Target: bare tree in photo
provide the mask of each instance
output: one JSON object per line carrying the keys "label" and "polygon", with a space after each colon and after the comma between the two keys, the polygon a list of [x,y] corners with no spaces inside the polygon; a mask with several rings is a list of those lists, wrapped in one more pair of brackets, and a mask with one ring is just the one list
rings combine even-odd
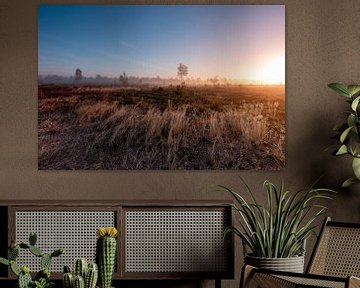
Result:
{"label": "bare tree in photo", "polygon": [[119,80],[122,86],[128,86],[128,77],[126,73],[124,71],[123,74],[120,75]]}
{"label": "bare tree in photo", "polygon": [[77,83],[79,83],[82,79],[83,78],[81,69],[77,68],[75,72],[74,78],[74,82]]}
{"label": "bare tree in photo", "polygon": [[211,83],[215,86],[218,84],[219,80],[219,79],[217,74],[214,78],[211,78],[209,79]]}
{"label": "bare tree in photo", "polygon": [[188,66],[187,66],[184,64],[180,63],[178,66],[177,71],[178,69],[177,74],[177,76],[180,77],[181,85],[184,86],[185,86],[184,76],[185,78],[188,74]]}

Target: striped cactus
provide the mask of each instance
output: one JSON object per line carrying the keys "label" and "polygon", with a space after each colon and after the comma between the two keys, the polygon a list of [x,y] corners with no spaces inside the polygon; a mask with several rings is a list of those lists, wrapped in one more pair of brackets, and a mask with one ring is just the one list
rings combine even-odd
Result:
{"label": "striped cactus", "polygon": [[116,254],[116,240],[117,232],[116,228],[112,227],[108,227],[106,228],[98,228],[97,233],[99,237],[97,241],[96,256],[97,263],[99,271],[99,283],[100,288],[111,288],[112,276],[114,269]]}
{"label": "striped cactus", "polygon": [[73,286],[75,288],[85,288],[85,285],[84,280],[82,276],[76,276],[74,277]]}
{"label": "striped cactus", "polygon": [[62,278],[63,282],[63,287],[66,288],[73,288],[74,286],[74,275],[73,277],[72,273],[66,272],[68,273],[64,273]]}
{"label": "striped cactus", "polygon": [[87,268],[88,270],[88,262],[86,258],[78,258],[75,262],[74,270],[74,274],[77,276],[81,276],[84,280],[85,279]]}
{"label": "striped cactus", "polygon": [[96,263],[89,263],[87,272],[86,273],[85,284],[85,288],[95,288],[96,286],[97,281],[98,277],[98,267]]}
{"label": "striped cactus", "polygon": [[70,267],[64,265],[63,278],[63,288],[95,288],[97,283],[98,275],[98,269],[96,263],[92,263],[86,264],[88,263],[87,259],[83,258],[78,258],[74,264],[74,273],[72,273]]}

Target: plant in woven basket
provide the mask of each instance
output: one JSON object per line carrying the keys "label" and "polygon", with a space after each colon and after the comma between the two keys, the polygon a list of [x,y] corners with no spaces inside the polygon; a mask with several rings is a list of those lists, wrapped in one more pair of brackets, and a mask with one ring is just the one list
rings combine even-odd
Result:
{"label": "plant in woven basket", "polygon": [[116,254],[116,237],[118,233],[117,229],[114,227],[102,227],[97,229],[97,234],[98,236],[96,250],[96,259],[99,271],[99,284],[100,288],[111,288],[112,276],[114,269]]}
{"label": "plant in woven basket", "polygon": [[313,233],[316,226],[314,223],[317,218],[324,213],[326,207],[318,204],[318,200],[327,199],[332,199],[333,190],[323,189],[305,188],[295,193],[290,193],[290,191],[285,191],[283,183],[279,189],[272,183],[266,179],[263,186],[267,194],[267,202],[265,206],[260,204],[254,196],[254,194],[246,183],[242,180],[245,187],[246,194],[251,197],[251,201],[247,201],[238,193],[229,188],[222,186],[220,188],[230,193],[237,202],[233,206],[240,216],[239,227],[228,227],[225,232],[226,234],[232,232],[241,238],[244,244],[248,246],[251,251],[253,256],[257,257],[272,258],[285,258],[297,256],[302,254],[303,246],[306,239]]}
{"label": "plant in woven basket", "polygon": [[341,124],[334,127],[334,131],[336,131],[340,144],[334,152],[333,154],[337,156],[344,155],[349,155],[353,158],[352,163],[352,168],[354,173],[354,177],[352,177],[343,182],[342,187],[348,187],[354,184],[360,183],[360,109],[359,105],[360,97],[360,85],[345,85],[338,83],[332,83],[327,86],[339,94],[347,98],[347,102],[350,104],[351,108],[347,113],[347,118],[346,122]]}
{"label": "plant in woven basket", "polygon": [[[57,257],[63,254],[63,249],[58,249],[51,253],[51,254],[43,252],[41,249],[36,246],[37,238],[36,233],[30,233],[29,239],[29,243],[19,242],[20,243],[13,242],[10,246],[8,253],[8,259],[0,257],[0,263],[5,265],[10,266],[11,271],[18,277],[18,288],[48,288],[53,286],[54,284],[50,279],[51,274],[49,270],[53,257]],[[25,265],[19,266],[16,262],[20,249],[24,249],[27,250],[34,255],[40,258],[40,265],[41,269],[35,276],[34,281],[31,276],[29,267]]]}

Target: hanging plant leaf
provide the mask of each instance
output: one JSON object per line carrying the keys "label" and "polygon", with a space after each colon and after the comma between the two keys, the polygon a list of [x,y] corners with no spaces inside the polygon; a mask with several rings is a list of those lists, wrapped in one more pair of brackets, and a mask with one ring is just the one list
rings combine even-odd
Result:
{"label": "hanging plant leaf", "polygon": [[343,188],[347,188],[353,185],[358,184],[360,183],[360,180],[354,177],[353,177],[351,178],[350,178],[343,182],[342,186]]}
{"label": "hanging plant leaf", "polygon": [[356,122],[356,116],[352,113],[350,114],[349,115],[347,119],[347,123],[349,127],[351,126],[355,126]]}
{"label": "hanging plant leaf", "polygon": [[357,111],[356,110],[360,100],[360,96],[356,97],[352,102],[351,107],[353,111]]}
{"label": "hanging plant leaf", "polygon": [[353,160],[352,165],[353,170],[356,177],[356,178],[360,180],[360,158],[355,157]]}
{"label": "hanging plant leaf", "polygon": [[348,149],[347,149],[346,145],[342,145],[338,150],[335,155],[340,156],[338,155],[343,155],[348,153]]}
{"label": "hanging plant leaf", "polygon": [[348,150],[352,156],[356,157],[360,157],[360,139],[358,135],[355,134],[351,136],[349,142],[347,146],[348,148]]}
{"label": "hanging plant leaf", "polygon": [[327,86],[343,96],[350,98],[351,96],[347,88],[347,86],[340,83],[332,83]]}
{"label": "hanging plant leaf", "polygon": [[346,139],[350,131],[352,130],[353,126],[352,126],[350,127],[349,127],[341,134],[340,139],[341,143],[345,143],[344,142]]}
{"label": "hanging plant leaf", "polygon": [[348,85],[347,88],[348,93],[349,91],[350,96],[353,96],[359,93],[360,91],[360,85]]}

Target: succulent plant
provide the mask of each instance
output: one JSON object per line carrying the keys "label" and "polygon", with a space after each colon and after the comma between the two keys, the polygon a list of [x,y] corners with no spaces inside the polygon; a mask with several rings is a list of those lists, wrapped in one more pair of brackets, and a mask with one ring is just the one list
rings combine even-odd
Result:
{"label": "succulent plant", "polygon": [[111,288],[112,277],[114,269],[116,254],[116,245],[117,247],[116,237],[118,233],[116,227],[102,227],[97,229],[97,234],[99,238],[97,240],[96,255],[96,259],[99,270],[99,283],[101,288]]}
{"label": "succulent plant", "polygon": [[66,266],[64,267],[63,280],[63,288],[95,288],[97,283],[98,275],[98,269],[97,264],[92,262],[88,263],[87,259],[83,258],[78,258],[74,264],[74,271],[72,274],[70,267]]}
{"label": "succulent plant", "polygon": [[[30,233],[29,240],[29,244],[22,242],[18,243],[14,242],[11,243],[8,253],[8,259],[0,257],[0,263],[9,266],[12,271],[18,278],[18,284],[19,288],[47,288],[53,286],[53,282],[50,281],[50,274],[51,274],[49,270],[53,257],[57,257],[64,253],[63,249],[56,249],[52,254],[45,253],[39,248],[35,246],[37,241],[37,237],[36,233]],[[34,282],[30,274],[30,270],[28,266],[19,266],[16,262],[20,249],[28,250],[29,252],[38,257],[41,257],[41,264],[40,262],[41,269],[35,276]]]}

